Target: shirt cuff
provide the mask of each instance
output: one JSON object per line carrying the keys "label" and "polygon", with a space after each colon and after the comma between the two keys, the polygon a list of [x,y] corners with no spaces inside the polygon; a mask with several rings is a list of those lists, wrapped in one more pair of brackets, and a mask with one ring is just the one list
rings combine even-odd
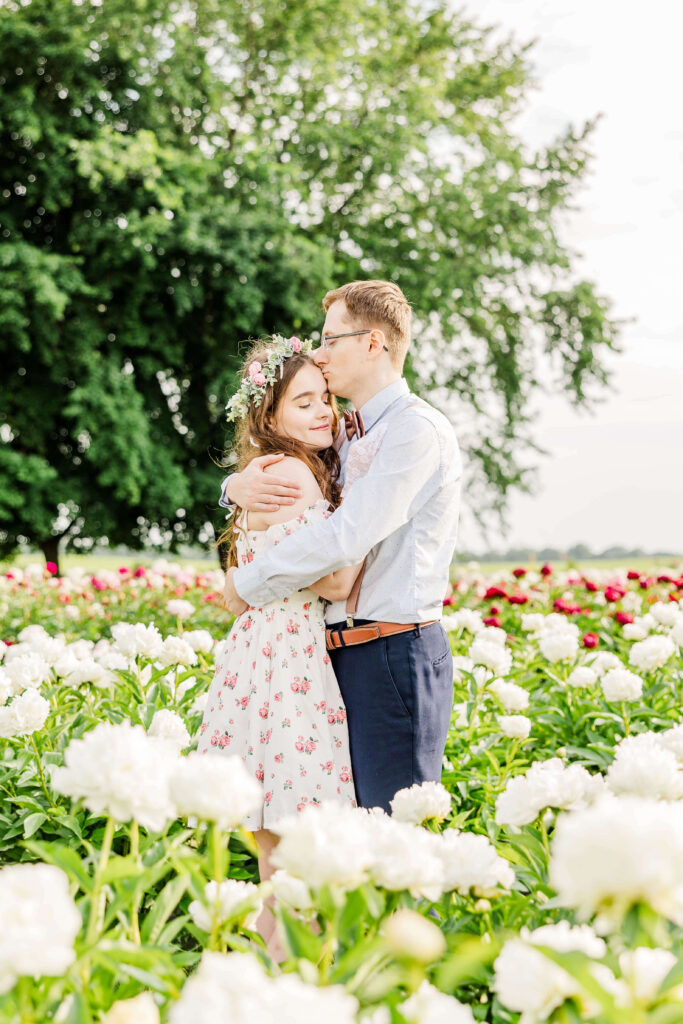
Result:
{"label": "shirt cuff", "polygon": [[240,597],[251,607],[260,607],[276,599],[279,595],[268,585],[262,581],[260,567],[258,562],[252,562],[238,568],[233,577],[233,583]]}
{"label": "shirt cuff", "polygon": [[236,506],[234,502],[232,502],[227,498],[226,489],[233,474],[231,474],[223,480],[221,487],[221,495],[219,499],[219,506],[224,508],[233,510]]}

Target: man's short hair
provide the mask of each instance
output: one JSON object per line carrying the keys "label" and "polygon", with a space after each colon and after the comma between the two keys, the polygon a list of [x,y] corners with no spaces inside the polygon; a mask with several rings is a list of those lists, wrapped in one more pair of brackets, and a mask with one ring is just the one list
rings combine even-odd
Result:
{"label": "man's short hair", "polygon": [[377,325],[383,329],[392,363],[401,371],[411,339],[411,306],[401,290],[395,283],[379,280],[366,280],[348,283],[327,293],[322,302],[324,312],[337,300],[343,300],[349,313],[355,321],[366,320],[368,326]]}

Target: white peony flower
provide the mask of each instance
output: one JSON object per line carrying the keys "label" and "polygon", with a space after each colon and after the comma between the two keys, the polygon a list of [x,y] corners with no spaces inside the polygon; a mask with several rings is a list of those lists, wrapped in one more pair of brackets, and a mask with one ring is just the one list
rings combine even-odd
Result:
{"label": "white peony flower", "polygon": [[679,765],[683,765],[683,724],[660,733],[653,734],[656,738],[658,744],[664,748],[673,752]]}
{"label": "white peony flower", "polygon": [[408,908],[402,908],[393,913],[384,923],[384,933],[388,947],[395,955],[408,957],[421,963],[428,964],[438,959],[446,949],[446,941],[439,927],[418,913]]}
{"label": "white peony flower", "polygon": [[669,634],[670,638],[679,648],[683,648],[683,614],[681,614],[673,626]]}
{"label": "white peony flower", "polygon": [[162,637],[154,623],[147,625],[140,622],[133,624],[120,622],[113,625],[111,631],[114,638],[114,646],[121,653],[132,659],[138,656],[149,659],[156,659],[162,650]]}
{"label": "white peony flower", "polygon": [[233,917],[239,918],[247,929],[253,930],[263,907],[259,887],[251,882],[227,879],[219,883],[211,880],[205,887],[203,901],[195,900],[190,903],[188,909],[194,923],[205,932],[211,933],[214,925],[221,926]]}
{"label": "white peony flower", "polygon": [[142,726],[124,722],[117,724],[101,723],[82,737],[71,741],[65,752],[65,766],[52,768],[51,783],[56,792],[81,800],[92,813],[112,815],[119,823],[134,819],[149,831],[162,831],[170,820],[176,817],[176,810],[169,794],[169,775],[176,761],[167,743],[148,735]]}
{"label": "white peony flower", "polygon": [[70,894],[68,878],[62,870],[54,866],[43,864],[16,864],[0,869],[0,918],[2,925],[0,936],[0,995],[8,992],[20,977],[58,976],[63,974],[75,959],[73,946],[82,924],[80,914]]}
{"label": "white peony flower", "polygon": [[314,905],[310,890],[306,883],[283,870],[278,868],[269,879],[276,900],[298,911],[307,911],[312,909]]}
{"label": "white peony flower", "polygon": [[601,677],[601,687],[605,699],[610,702],[632,701],[638,699],[642,696],[643,682],[639,676],[624,668],[611,668]]}
{"label": "white peony flower", "polygon": [[463,673],[471,673],[474,668],[474,663],[470,657],[463,655],[453,655],[453,673],[454,681],[458,681],[462,679]]}
{"label": "white peony flower", "polygon": [[481,611],[467,608],[460,608],[454,613],[444,616],[443,623],[444,627],[448,632],[452,632],[464,629],[472,634],[476,634],[486,628],[482,620],[482,616]]}
{"label": "white peony flower", "polygon": [[539,638],[539,648],[544,657],[549,661],[554,663],[575,658],[578,652],[578,638],[571,633],[564,631],[543,633]]}
{"label": "white peony flower", "polygon": [[529,701],[529,693],[522,687],[514,683],[506,681],[502,679],[493,679],[488,686],[488,690],[498,698],[506,711],[511,712],[521,711],[528,707]]}
{"label": "white peony flower", "polygon": [[567,685],[576,689],[587,688],[593,685],[597,680],[597,674],[595,670],[588,666],[577,666],[570,674],[567,679]]}
{"label": "white peony flower", "polygon": [[676,646],[671,638],[663,635],[653,635],[644,640],[634,643],[629,655],[629,663],[639,670],[645,672],[653,671],[663,666],[676,652]]}
{"label": "white peony flower", "polygon": [[654,1000],[663,981],[669,972],[678,962],[676,957],[671,951],[658,948],[638,947],[632,950],[626,950],[619,955],[619,963],[622,975],[626,980],[633,995],[638,1002],[649,1003]]}
{"label": "white peony flower", "polygon": [[89,683],[98,688],[105,688],[116,681],[116,676],[102,664],[93,659],[89,658],[76,662],[74,666],[64,678],[65,685],[77,687],[85,683]]}
{"label": "white peony flower", "polygon": [[435,834],[413,825],[395,820],[384,814],[368,815],[361,811],[355,814],[365,837],[365,843],[370,853],[369,875],[375,884],[391,891],[407,890],[416,898],[424,898],[431,901],[438,901],[444,890],[444,869],[437,848],[438,838]]}
{"label": "white peony flower", "polygon": [[581,994],[581,985],[563,969],[534,947],[539,944],[561,952],[577,950],[592,958],[603,957],[606,950],[604,942],[587,926],[571,927],[568,922],[562,921],[555,925],[547,925],[532,931],[522,927],[520,937],[507,941],[494,964],[493,988],[504,1007],[523,1014],[519,1024],[533,1024],[546,1020],[566,999]]}
{"label": "white peony flower", "polygon": [[379,850],[369,848],[367,823],[368,816],[362,811],[332,802],[325,802],[319,806],[310,805],[297,815],[282,819],[274,830],[282,837],[272,856],[274,865],[303,880],[314,889],[330,884],[349,889],[355,888],[366,880],[369,867]]}
{"label": "white peony flower", "polygon": [[168,613],[182,621],[188,619],[194,614],[196,610],[193,604],[187,600],[177,599],[169,600],[166,606]]}
{"label": "white peony flower", "polygon": [[205,710],[208,700],[209,692],[207,689],[206,691],[197,695],[190,706],[189,711],[192,714],[203,714]]}
{"label": "white peony flower", "polygon": [[477,895],[490,895],[499,888],[510,889],[515,879],[515,874],[509,863],[498,855],[494,847],[484,835],[466,832],[459,832],[454,829],[446,829],[442,834],[435,836],[434,849],[442,863],[444,874],[443,887],[445,892],[455,890],[464,895],[472,891]]}
{"label": "white peony flower", "polygon": [[512,663],[512,657],[510,652],[496,640],[488,639],[486,635],[490,630],[485,629],[476,636],[469,649],[469,656],[475,664],[483,666],[499,676],[504,676],[509,673]]}
{"label": "white peony flower", "polygon": [[584,768],[578,765],[565,766],[559,758],[553,758],[546,761],[534,763],[524,775],[512,778],[496,801],[496,823],[519,826],[532,823],[544,808],[551,807],[562,809],[571,809],[584,807],[593,802],[603,788],[602,776],[593,776]]}
{"label": "white peony flower", "polygon": [[524,632],[538,633],[544,630],[546,617],[543,613],[523,613],[521,617],[521,627]]}
{"label": "white peony flower", "polygon": [[213,650],[214,642],[212,635],[206,630],[199,629],[199,630],[184,631],[182,639],[192,647],[195,652],[202,653],[209,653]]}
{"label": "white peony flower", "polygon": [[161,650],[158,656],[159,662],[165,666],[173,666],[178,665],[189,666],[197,664],[198,659],[195,650],[184,639],[174,636],[169,636],[164,639]]}
{"label": "white peony flower", "polygon": [[511,738],[519,739],[528,738],[531,728],[531,720],[526,716],[519,714],[514,715],[500,715],[497,717],[498,723],[504,736]]}
{"label": "white peony flower", "polygon": [[212,753],[200,754],[196,751],[176,761],[171,774],[170,783],[171,794],[180,814],[184,816],[195,816],[203,820],[215,822],[222,828],[233,829],[239,826],[247,815],[261,805],[263,798],[262,788],[250,774],[239,757]]}
{"label": "white peony flower", "polygon": [[50,712],[50,703],[34,690],[28,689],[13,699],[11,704],[0,707],[0,738],[12,738],[29,735],[43,728]]}
{"label": "white peony flower", "polygon": [[596,674],[599,677],[611,668],[624,668],[624,666],[618,657],[614,653],[605,651],[606,652],[599,652],[592,657],[589,662],[589,666]]}
{"label": "white peony flower", "polygon": [[147,734],[170,742],[178,753],[190,744],[190,735],[180,715],[168,709],[162,709],[155,712]]}
{"label": "white peony flower", "polygon": [[450,813],[452,798],[448,790],[441,783],[430,781],[419,784],[415,784],[410,787],[399,790],[390,803],[393,817],[398,821],[406,822],[418,825],[429,820],[441,821]]}
{"label": "white peony flower", "polygon": [[143,992],[134,997],[116,1002],[101,1019],[101,1024],[159,1024],[160,1020],[159,1011],[150,992]]}
{"label": "white peony flower", "polygon": [[631,905],[642,902],[679,925],[683,924],[683,807],[629,796],[603,798],[587,809],[560,816],[553,836],[550,866],[550,882],[564,905],[573,907],[584,919],[600,911],[604,925],[618,924]]}
{"label": "white peony flower", "polygon": [[656,602],[649,607],[648,614],[655,620],[658,625],[668,627],[672,627],[675,623],[680,612],[677,602]]}
{"label": "white peony flower", "polygon": [[0,667],[0,706],[5,704],[13,694],[14,690],[10,678],[3,667]]}
{"label": "white peony flower", "polygon": [[337,984],[319,988],[305,983],[295,974],[281,975],[274,979],[269,977],[254,954],[233,952],[227,954],[204,952],[198,968],[185,984],[179,999],[170,1009],[169,1024],[214,1024],[218,1021],[253,1021],[259,1024],[320,1024],[356,1024],[358,1001]]}
{"label": "white peony flower", "polygon": [[461,1003],[455,998],[444,993],[425,980],[421,984],[417,991],[398,1007],[403,1017],[411,1024],[475,1024],[475,1019],[470,1007]]}
{"label": "white peony flower", "polygon": [[37,653],[25,653],[18,657],[7,656],[4,665],[5,672],[11,683],[14,694],[19,694],[28,689],[38,689],[42,684],[50,679],[51,669],[47,662]]}
{"label": "white peony flower", "polygon": [[606,780],[608,788],[615,794],[627,794],[665,800],[676,800],[683,797],[683,773],[680,769],[674,752],[663,745],[657,735],[650,732],[624,738],[617,746],[614,759],[607,772]]}

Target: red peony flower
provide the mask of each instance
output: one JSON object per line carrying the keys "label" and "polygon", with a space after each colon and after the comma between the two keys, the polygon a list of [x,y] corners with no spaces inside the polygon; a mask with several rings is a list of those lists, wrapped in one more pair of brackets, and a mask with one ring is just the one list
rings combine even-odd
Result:
{"label": "red peony flower", "polygon": [[636,580],[640,579],[640,573],[634,570],[629,570],[626,577],[630,580]]}
{"label": "red peony flower", "polygon": [[606,587],[604,592],[606,600],[614,602],[618,601],[625,595],[625,588],[619,585],[611,585]]}
{"label": "red peony flower", "polygon": [[540,574],[545,577],[551,575],[553,571],[552,567],[547,563],[542,566],[540,570]]}
{"label": "red peony flower", "polygon": [[56,563],[48,561],[45,568],[48,573],[52,575],[56,575],[58,568]]}
{"label": "red peony flower", "polygon": [[502,624],[501,620],[496,616],[490,616],[482,618],[483,623],[487,626],[491,626],[501,628]]}
{"label": "red peony flower", "polygon": [[569,614],[579,614],[581,610],[580,606],[572,603],[562,598],[558,598],[553,603],[554,610],[560,613]]}
{"label": "red peony flower", "polygon": [[514,578],[521,578],[525,576],[527,572],[526,568],[521,567],[517,567],[512,571]]}
{"label": "red peony flower", "polygon": [[589,649],[595,648],[599,643],[599,638],[597,634],[589,632],[583,636],[582,640],[583,646]]}
{"label": "red peony flower", "polygon": [[591,592],[596,592],[599,588],[594,582],[586,580],[584,581],[586,589]]}
{"label": "red peony flower", "polygon": [[486,591],[484,595],[484,600],[488,600],[492,599],[501,598],[505,599],[507,596],[506,591],[502,588],[498,586],[490,586]]}
{"label": "red peony flower", "polygon": [[623,611],[619,611],[615,613],[615,618],[618,623],[622,625],[629,623],[633,623],[634,619],[633,615]]}
{"label": "red peony flower", "polygon": [[510,604],[517,605],[523,605],[529,602],[529,596],[522,594],[513,594],[508,596],[508,600]]}

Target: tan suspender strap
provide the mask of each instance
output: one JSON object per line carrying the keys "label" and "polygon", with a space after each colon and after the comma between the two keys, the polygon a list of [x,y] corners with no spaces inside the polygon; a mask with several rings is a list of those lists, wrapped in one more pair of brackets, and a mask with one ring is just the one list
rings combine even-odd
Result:
{"label": "tan suspender strap", "polygon": [[346,612],[347,618],[351,618],[355,615],[358,605],[359,596],[367,562],[367,555],[362,564],[346,602]]}

